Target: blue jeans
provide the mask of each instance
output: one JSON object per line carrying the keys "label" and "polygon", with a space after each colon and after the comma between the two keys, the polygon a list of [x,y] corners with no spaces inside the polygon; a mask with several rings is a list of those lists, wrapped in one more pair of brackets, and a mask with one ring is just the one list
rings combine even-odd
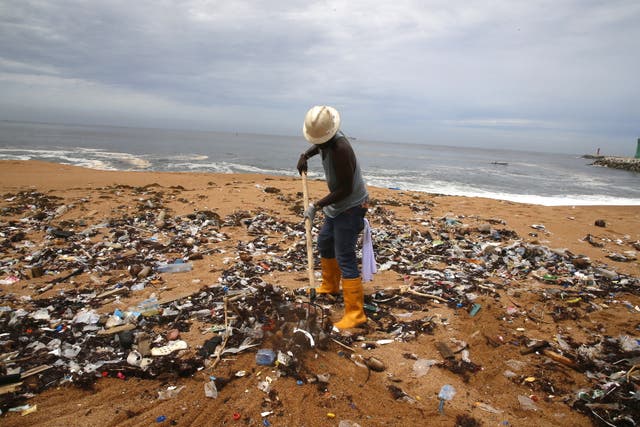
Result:
{"label": "blue jeans", "polygon": [[334,218],[331,218],[325,215],[325,220],[319,233],[317,242],[319,251],[322,258],[337,258],[343,279],[352,279],[360,277],[358,265],[358,261],[356,257],[356,246],[359,234],[364,228],[364,219],[367,209],[359,206],[356,206],[345,211]]}

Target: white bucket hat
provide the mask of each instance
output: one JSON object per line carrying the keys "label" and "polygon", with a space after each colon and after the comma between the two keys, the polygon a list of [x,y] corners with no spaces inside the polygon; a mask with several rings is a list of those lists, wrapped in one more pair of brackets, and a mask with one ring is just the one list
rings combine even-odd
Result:
{"label": "white bucket hat", "polygon": [[313,106],[306,114],[303,127],[303,133],[305,138],[312,144],[323,144],[332,138],[336,133],[340,126],[340,115],[336,109],[328,106]]}

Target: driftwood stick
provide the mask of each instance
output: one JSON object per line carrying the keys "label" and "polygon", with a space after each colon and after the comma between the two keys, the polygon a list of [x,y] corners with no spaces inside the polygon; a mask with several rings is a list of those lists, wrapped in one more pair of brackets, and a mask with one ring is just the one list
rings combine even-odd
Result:
{"label": "driftwood stick", "polygon": [[574,369],[577,369],[577,364],[572,360],[566,357],[552,351],[553,350],[546,349],[544,351],[543,349],[543,354],[548,357],[557,362]]}
{"label": "driftwood stick", "polygon": [[225,332],[223,341],[221,345],[217,349],[216,354],[216,359],[211,366],[210,369],[213,370],[217,365],[221,359],[222,354],[225,348],[229,338],[228,311],[228,298],[226,297],[223,299],[224,303],[224,312]]}
{"label": "driftwood stick", "polygon": [[348,346],[347,346],[339,341],[333,338],[331,338],[332,341],[349,351],[354,352],[356,351],[352,348]]}
{"label": "driftwood stick", "polygon": [[401,287],[401,293],[410,293],[410,294],[422,297],[429,298],[445,303],[449,302],[446,299],[433,295],[419,292],[412,289],[408,287]]}

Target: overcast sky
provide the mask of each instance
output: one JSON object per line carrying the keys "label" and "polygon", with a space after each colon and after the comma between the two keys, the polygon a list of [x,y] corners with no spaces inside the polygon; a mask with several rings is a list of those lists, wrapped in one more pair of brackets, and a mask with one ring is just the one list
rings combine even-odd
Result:
{"label": "overcast sky", "polygon": [[640,132],[640,0],[469,1],[429,0],[359,1],[250,1],[92,0],[0,0],[0,119],[179,128],[300,135],[304,114],[311,105],[328,104],[341,110],[345,132],[363,139],[436,144],[496,147],[575,153],[592,152],[600,146],[605,154],[633,155]]}

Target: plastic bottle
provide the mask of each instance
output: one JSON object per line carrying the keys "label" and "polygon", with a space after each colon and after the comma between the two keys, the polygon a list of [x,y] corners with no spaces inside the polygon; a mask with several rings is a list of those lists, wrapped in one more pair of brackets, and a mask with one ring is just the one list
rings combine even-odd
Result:
{"label": "plastic bottle", "polygon": [[454,387],[450,385],[446,384],[446,385],[442,386],[438,395],[438,398],[442,400],[451,400],[454,396],[456,393],[456,391]]}
{"label": "plastic bottle", "polygon": [[275,352],[271,349],[259,349],[256,354],[256,365],[269,366],[273,365],[276,357]]}
{"label": "plastic bottle", "polygon": [[162,264],[156,267],[157,272],[162,273],[174,273],[191,271],[193,267],[191,263],[177,262],[170,264]]}
{"label": "plastic bottle", "polygon": [[444,402],[452,399],[456,393],[456,391],[454,387],[448,384],[445,384],[440,390],[438,396],[438,398],[440,401],[439,405],[438,410],[440,413],[444,413]]}
{"label": "plastic bottle", "polygon": [[130,289],[132,291],[139,291],[144,290],[145,285],[143,284],[145,283],[137,283],[133,285],[132,285]]}
{"label": "plastic bottle", "polygon": [[151,316],[156,315],[160,313],[159,308],[157,297],[151,297],[138,304],[139,311],[142,316]]}

